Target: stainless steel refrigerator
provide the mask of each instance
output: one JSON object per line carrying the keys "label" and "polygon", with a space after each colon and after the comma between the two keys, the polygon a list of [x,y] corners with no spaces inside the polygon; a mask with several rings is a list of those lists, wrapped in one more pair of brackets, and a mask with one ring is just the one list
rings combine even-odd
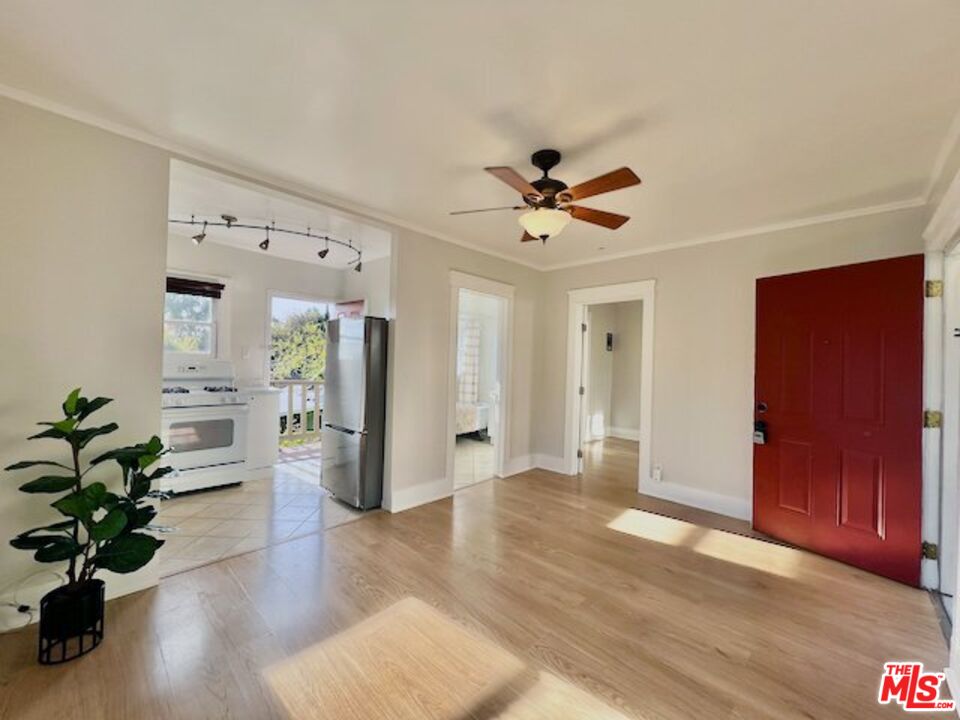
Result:
{"label": "stainless steel refrigerator", "polygon": [[321,484],[338,499],[360,509],[376,508],[381,504],[384,450],[387,361],[387,319],[373,317],[354,319],[343,318],[330,320],[327,327],[327,340],[322,437],[322,459]]}

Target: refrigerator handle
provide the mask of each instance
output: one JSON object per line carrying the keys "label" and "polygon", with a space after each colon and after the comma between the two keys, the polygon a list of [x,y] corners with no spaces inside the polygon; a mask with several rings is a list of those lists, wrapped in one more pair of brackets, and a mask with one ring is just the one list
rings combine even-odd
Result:
{"label": "refrigerator handle", "polygon": [[335,424],[325,423],[325,426],[333,430],[344,433],[352,435],[357,434],[357,431],[340,426]]}

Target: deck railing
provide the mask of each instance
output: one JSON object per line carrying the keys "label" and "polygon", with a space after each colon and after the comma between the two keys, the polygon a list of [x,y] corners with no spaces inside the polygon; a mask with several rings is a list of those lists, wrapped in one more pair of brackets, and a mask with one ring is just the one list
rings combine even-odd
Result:
{"label": "deck railing", "polygon": [[310,439],[319,438],[322,418],[322,382],[310,380],[275,380],[270,384],[281,389],[279,405],[279,439]]}

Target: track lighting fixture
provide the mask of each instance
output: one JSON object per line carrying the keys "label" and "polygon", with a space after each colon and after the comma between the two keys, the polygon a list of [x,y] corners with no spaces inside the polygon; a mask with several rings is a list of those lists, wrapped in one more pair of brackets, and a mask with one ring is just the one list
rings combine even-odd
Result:
{"label": "track lighting fixture", "polygon": [[239,222],[238,217],[228,214],[221,214],[219,220],[208,220],[198,221],[193,214],[189,220],[170,218],[168,223],[194,226],[202,223],[201,232],[191,236],[194,243],[198,245],[205,239],[207,226],[214,227],[236,228],[265,231],[265,238],[257,246],[265,252],[269,249],[271,232],[320,240],[324,240],[324,247],[317,252],[319,259],[324,259],[328,256],[331,244],[339,245],[356,255],[348,264],[355,264],[354,270],[361,272],[361,251],[352,245],[352,240],[344,241],[325,235],[317,235],[312,233],[311,228],[307,227],[306,232],[299,230],[281,227],[277,228],[274,221],[267,225],[259,225]]}
{"label": "track lighting fixture", "polygon": [[193,243],[197,245],[203,242],[206,236],[207,221],[203,221],[203,226],[201,232],[197,234],[192,236]]}

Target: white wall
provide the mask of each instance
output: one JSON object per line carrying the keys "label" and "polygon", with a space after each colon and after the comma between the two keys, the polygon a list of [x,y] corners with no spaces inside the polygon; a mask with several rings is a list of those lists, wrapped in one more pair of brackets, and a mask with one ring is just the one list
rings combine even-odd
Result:
{"label": "white wall", "polygon": [[377,317],[394,318],[394,308],[392,292],[391,267],[391,260],[388,256],[371,261],[364,261],[362,265],[362,272],[358,273],[352,270],[341,271],[341,297],[345,301],[363,299],[366,303],[366,314]]}
{"label": "white wall", "polygon": [[567,290],[655,278],[656,300],[652,442],[654,463],[663,464],[664,481],[658,489],[690,502],[719,500],[725,510],[748,515],[752,488],[752,418],[755,278],[920,252],[924,209],[918,208],[622,259],[549,272],[543,278],[536,349],[534,446],[541,456],[560,458],[563,453],[566,368]]}
{"label": "white wall", "polygon": [[[640,418],[641,349],[642,339],[642,301],[610,303],[587,306],[587,379],[585,403],[588,415],[586,425],[585,442],[610,436],[633,440],[638,440]],[[613,333],[613,351],[606,350],[606,334]]]}
{"label": "white wall", "polygon": [[391,436],[389,442],[391,488],[385,493],[384,506],[396,510],[447,495],[453,483],[446,478],[446,443],[454,440],[447,437],[448,369],[455,358],[450,357],[450,270],[457,270],[515,286],[513,337],[511,357],[512,381],[507,401],[506,456],[508,470],[530,466],[533,391],[535,315],[543,275],[532,269],[410,231],[399,230],[394,247],[394,287],[396,310],[390,353],[393,392],[390,407]]}
{"label": "white wall", "polygon": [[[88,396],[103,395],[116,399],[93,418],[99,424],[116,421],[121,430],[91,443],[91,452],[147,439],[160,431],[160,389],[168,174],[167,153],[52,114],[0,98],[0,197],[4,206],[0,216],[0,305],[5,308],[0,324],[0,468],[23,459],[70,459],[56,440],[25,441],[37,421],[56,419],[66,392],[79,385]],[[57,566],[35,563],[30,553],[11,548],[7,542],[16,533],[61,517],[47,506],[53,497],[20,493],[16,488],[39,473],[28,471],[0,474],[0,595],[36,570]],[[155,563],[130,576],[106,576],[110,596],[157,583]],[[110,466],[87,476],[117,485],[120,475]],[[0,626],[20,620],[1,611]]]}
{"label": "white wall", "polygon": [[270,291],[286,292],[291,295],[334,301],[348,298],[344,293],[344,276],[349,273],[360,278],[368,271],[365,263],[363,273],[335,269],[281,258],[265,253],[256,253],[211,242],[195,246],[189,238],[170,234],[167,247],[167,268],[174,275],[177,271],[222,278],[225,285],[224,307],[227,311],[220,319],[228,324],[228,345],[220,355],[233,361],[240,385],[266,385],[268,380],[269,338],[267,334]]}
{"label": "white wall", "polygon": [[611,303],[587,307],[587,346],[586,350],[587,380],[585,387],[585,405],[587,412],[584,440],[589,441],[605,437],[611,424],[613,377],[613,353],[606,350],[606,333],[615,331],[615,308]]}
{"label": "white wall", "polygon": [[641,350],[642,346],[643,303],[639,301],[614,304],[614,349],[612,353],[613,365],[611,391],[610,426],[608,430],[609,434],[631,440],[638,440],[640,427]]}

